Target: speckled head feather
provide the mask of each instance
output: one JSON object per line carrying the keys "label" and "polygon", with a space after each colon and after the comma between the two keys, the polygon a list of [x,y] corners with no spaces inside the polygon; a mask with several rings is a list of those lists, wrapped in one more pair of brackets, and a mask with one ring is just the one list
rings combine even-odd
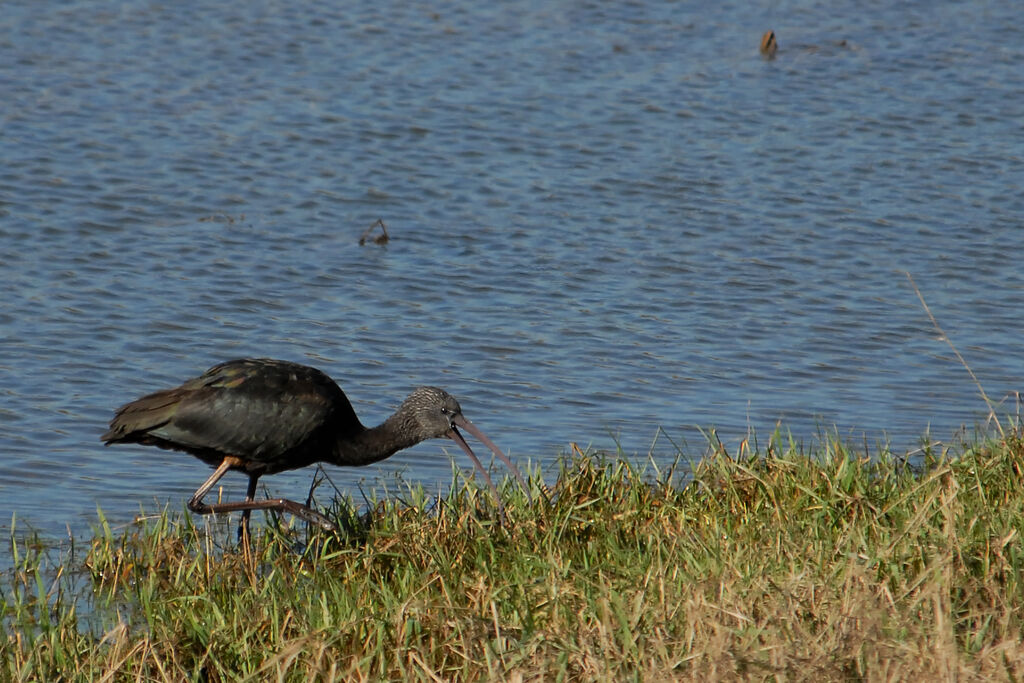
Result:
{"label": "speckled head feather", "polygon": [[436,438],[448,436],[453,427],[452,417],[461,415],[461,408],[458,402],[451,394],[437,387],[424,386],[416,389],[405,399],[396,413],[406,419],[411,419],[417,426],[416,432],[426,438]]}

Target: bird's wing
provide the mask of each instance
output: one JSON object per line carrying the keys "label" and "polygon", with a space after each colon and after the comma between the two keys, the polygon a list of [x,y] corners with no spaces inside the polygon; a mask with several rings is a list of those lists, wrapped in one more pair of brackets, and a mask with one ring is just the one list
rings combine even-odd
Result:
{"label": "bird's wing", "polygon": [[348,414],[359,425],[344,393],[329,377],[311,368],[289,363],[260,360],[243,360],[223,363],[176,389],[151,394],[123,407],[112,422],[108,441],[141,441],[179,449],[235,455],[256,460],[270,459],[306,445],[321,436],[324,430]]}
{"label": "bird's wing", "polygon": [[162,438],[196,448],[208,449],[255,459],[271,458],[299,447],[322,431],[334,418],[333,413],[336,400],[331,388],[340,394],[340,389],[322,373],[312,376],[304,366],[263,362],[255,365],[241,363],[225,364],[213,368],[200,378],[201,386],[192,391],[178,405],[174,418],[151,433]]}

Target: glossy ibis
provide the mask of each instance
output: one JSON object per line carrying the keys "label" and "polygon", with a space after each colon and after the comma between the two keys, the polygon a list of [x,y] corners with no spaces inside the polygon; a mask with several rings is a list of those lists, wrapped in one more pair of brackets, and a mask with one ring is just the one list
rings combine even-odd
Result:
{"label": "glossy ibis", "polygon": [[[392,416],[376,427],[367,428],[360,422],[344,392],[323,372],[305,365],[269,359],[240,359],[222,363],[176,388],[153,393],[120,407],[101,439],[107,443],[139,443],[188,452],[216,469],[197,490],[188,503],[189,509],[199,514],[244,511],[239,533],[247,533],[250,510],[271,509],[286,511],[327,529],[336,530],[336,526],[320,513],[287,498],[254,500],[259,477],[322,462],[344,466],[361,466],[382,460],[399,451],[431,438],[449,437],[463,449],[498,499],[497,487],[458,430],[463,428],[490,448],[512,471],[526,491],[529,487],[518,469],[492,441],[463,416],[456,398],[436,387],[420,387],[411,393]],[[229,469],[249,475],[245,501],[211,504],[202,502],[204,497]]]}

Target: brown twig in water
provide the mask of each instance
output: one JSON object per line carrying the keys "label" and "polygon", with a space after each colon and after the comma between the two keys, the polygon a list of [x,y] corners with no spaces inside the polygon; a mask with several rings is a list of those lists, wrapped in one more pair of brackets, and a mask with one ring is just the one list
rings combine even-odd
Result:
{"label": "brown twig in water", "polygon": [[380,218],[369,226],[362,234],[359,240],[359,245],[362,246],[370,239],[370,234],[379,226],[381,229],[382,234],[371,239],[376,244],[382,245],[387,243],[390,239],[382,219]]}
{"label": "brown twig in water", "polygon": [[938,322],[930,310],[921,292],[915,282],[909,271],[904,271],[930,320],[943,339],[945,340],[968,373],[978,388],[981,396],[989,408],[989,419],[995,423],[999,432],[1000,436],[1004,436],[1003,429],[994,409],[994,403],[988,396],[977,377]]}

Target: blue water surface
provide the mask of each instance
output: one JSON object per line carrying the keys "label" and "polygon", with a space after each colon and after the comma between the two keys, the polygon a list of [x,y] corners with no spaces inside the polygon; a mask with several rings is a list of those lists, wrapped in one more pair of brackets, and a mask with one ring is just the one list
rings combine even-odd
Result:
{"label": "blue water surface", "polygon": [[[985,421],[988,407],[909,286],[908,272],[1002,414],[1013,414],[1024,377],[1024,289],[1017,247],[1024,225],[1024,45],[1018,3],[1008,0],[971,2],[580,2],[316,3],[299,0],[235,3],[74,2],[6,2],[0,18],[0,275],[0,527],[13,518],[53,536],[89,527],[99,505],[115,524],[166,504],[179,510],[209,471],[188,455],[142,447],[105,448],[98,440],[116,406],[238,356],[269,356],[310,363],[336,377],[367,424],[381,421],[418,384],[437,384],[458,395],[468,416],[518,461],[553,469],[571,442],[667,463],[677,454],[667,436],[699,457],[711,427],[733,448],[752,428],[765,438],[779,421],[801,441],[833,427],[848,439],[912,451],[924,436],[947,443]],[[454,444],[434,440],[369,468],[329,470],[343,492],[355,495],[395,476],[436,489],[467,463]],[[312,474],[308,469],[264,481],[274,494],[302,499]],[[775,29],[781,49],[772,62],[758,56],[760,34]],[[392,241],[359,246],[358,237],[380,218]],[[244,477],[229,475],[225,495],[244,495]]]}

